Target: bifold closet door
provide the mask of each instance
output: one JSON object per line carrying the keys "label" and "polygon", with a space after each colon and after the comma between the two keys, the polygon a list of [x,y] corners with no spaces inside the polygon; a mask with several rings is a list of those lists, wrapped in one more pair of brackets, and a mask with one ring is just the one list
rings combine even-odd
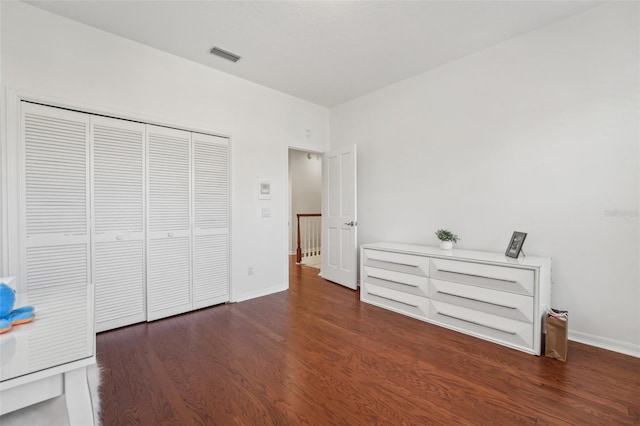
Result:
{"label": "bifold closet door", "polygon": [[94,320],[93,313],[93,289],[90,279],[90,196],[89,115],[60,109],[22,102],[20,107],[21,121],[20,145],[18,150],[19,196],[20,202],[21,276],[20,289],[26,289],[29,304],[34,305],[39,317],[46,318],[34,333],[29,334],[29,349],[24,361],[29,372],[88,357],[93,355]]}
{"label": "bifold closet door", "polygon": [[144,149],[145,124],[95,116],[90,119],[93,148],[93,269],[96,298],[96,332],[104,331],[146,320],[144,201],[145,154]]}
{"label": "bifold closet door", "polygon": [[193,217],[193,304],[195,309],[229,301],[229,224],[229,190],[228,167],[229,152],[228,139],[222,137],[193,133]]}
{"label": "bifold closet door", "polygon": [[147,125],[147,225],[147,320],[153,320],[192,310],[191,266],[191,133],[157,126]]}

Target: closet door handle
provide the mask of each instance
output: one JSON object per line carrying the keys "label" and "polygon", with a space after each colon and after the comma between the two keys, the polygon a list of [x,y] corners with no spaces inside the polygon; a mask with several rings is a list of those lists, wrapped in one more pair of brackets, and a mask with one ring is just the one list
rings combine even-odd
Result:
{"label": "closet door handle", "polygon": [[167,235],[169,236],[167,237],[173,237],[174,235],[174,233],[173,232],[169,232]]}

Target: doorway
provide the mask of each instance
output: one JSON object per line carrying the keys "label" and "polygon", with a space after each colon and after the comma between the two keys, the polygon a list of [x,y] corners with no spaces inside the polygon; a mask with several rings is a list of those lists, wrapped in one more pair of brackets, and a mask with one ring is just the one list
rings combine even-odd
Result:
{"label": "doorway", "polygon": [[288,209],[289,219],[288,246],[290,258],[299,264],[315,268],[320,272],[322,261],[321,221],[322,199],[322,153],[299,150],[289,148],[288,153],[288,182],[289,204]]}

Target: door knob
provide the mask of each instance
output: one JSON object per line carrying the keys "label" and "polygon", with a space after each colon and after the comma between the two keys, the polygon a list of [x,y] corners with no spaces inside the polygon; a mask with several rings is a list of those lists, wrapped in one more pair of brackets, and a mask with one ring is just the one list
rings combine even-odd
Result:
{"label": "door knob", "polygon": [[349,222],[345,222],[344,224],[348,226],[356,226],[357,224],[357,222],[351,221]]}

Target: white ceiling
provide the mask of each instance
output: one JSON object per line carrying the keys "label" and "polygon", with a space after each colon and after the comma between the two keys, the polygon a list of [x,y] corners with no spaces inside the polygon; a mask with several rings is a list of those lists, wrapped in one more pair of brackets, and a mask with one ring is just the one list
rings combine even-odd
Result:
{"label": "white ceiling", "polygon": [[[344,102],[501,42],[591,8],[601,3],[588,1],[352,1],[122,1],[55,1],[26,1],[32,5],[146,45],[327,107]],[[213,45],[237,54],[243,58],[235,64],[208,54]]]}

